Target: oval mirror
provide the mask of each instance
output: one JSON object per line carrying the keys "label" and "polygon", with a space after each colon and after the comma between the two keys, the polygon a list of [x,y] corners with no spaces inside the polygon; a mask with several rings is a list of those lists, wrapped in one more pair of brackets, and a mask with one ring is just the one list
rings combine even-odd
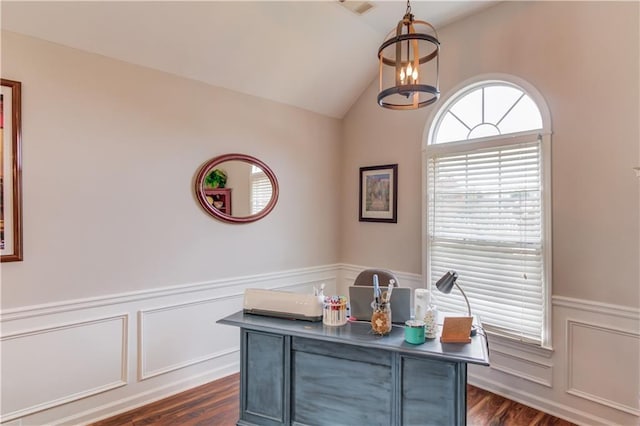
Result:
{"label": "oval mirror", "polygon": [[198,201],[205,211],[220,220],[231,223],[246,223],[255,221],[264,217],[274,208],[278,198],[279,189],[277,180],[273,172],[265,163],[254,157],[243,154],[227,154],[210,159],[199,169],[195,181],[195,193]]}

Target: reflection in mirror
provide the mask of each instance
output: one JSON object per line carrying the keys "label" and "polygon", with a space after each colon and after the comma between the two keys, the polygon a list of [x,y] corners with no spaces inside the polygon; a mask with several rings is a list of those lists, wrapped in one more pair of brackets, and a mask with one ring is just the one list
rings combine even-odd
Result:
{"label": "reflection in mirror", "polygon": [[278,195],[278,185],[274,174],[264,163],[257,159],[243,154],[229,154],[212,159],[202,166],[196,178],[195,187],[196,196],[202,207],[216,218],[233,223],[243,223],[255,221],[263,217],[271,211],[275,205]]}

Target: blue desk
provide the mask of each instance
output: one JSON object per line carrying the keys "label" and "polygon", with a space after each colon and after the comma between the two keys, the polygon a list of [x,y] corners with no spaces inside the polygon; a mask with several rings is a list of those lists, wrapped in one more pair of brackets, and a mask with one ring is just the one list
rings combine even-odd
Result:
{"label": "blue desk", "polygon": [[341,327],[328,327],[319,322],[307,322],[258,316],[238,312],[217,322],[241,328],[240,404],[240,418],[237,425],[307,425],[350,426],[429,425],[446,426],[466,424],[466,395],[467,363],[490,365],[486,338],[480,335],[474,336],[470,344],[441,344],[439,339],[429,340],[421,346],[405,343],[403,327],[395,326],[389,335],[382,337],[371,334],[370,323],[354,322]]}

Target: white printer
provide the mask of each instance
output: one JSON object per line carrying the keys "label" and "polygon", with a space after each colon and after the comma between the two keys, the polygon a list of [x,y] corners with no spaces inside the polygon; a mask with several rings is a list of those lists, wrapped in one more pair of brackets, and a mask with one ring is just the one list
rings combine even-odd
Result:
{"label": "white printer", "polygon": [[323,303],[324,297],[310,294],[305,294],[274,290],[256,289],[245,289],[243,308],[244,313],[283,318],[313,321],[322,321],[323,311]]}

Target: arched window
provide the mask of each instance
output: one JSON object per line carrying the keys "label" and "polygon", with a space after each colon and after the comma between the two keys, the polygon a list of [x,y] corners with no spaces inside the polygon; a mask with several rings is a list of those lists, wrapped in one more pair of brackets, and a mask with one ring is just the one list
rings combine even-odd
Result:
{"label": "arched window", "polygon": [[[502,79],[483,79],[464,86],[448,98],[432,118],[424,151],[426,206],[426,285],[431,286],[450,269],[459,274],[459,283],[468,296],[473,313],[478,315],[487,331],[550,347],[550,213],[549,151],[550,135],[548,113],[540,95],[525,82],[513,83],[514,78]],[[463,298],[458,294],[445,295],[433,290],[441,310],[466,312]]]}
{"label": "arched window", "polygon": [[519,132],[542,129],[542,117],[536,104],[521,88],[505,82],[491,82],[478,86],[473,86],[454,97],[448,107],[444,109],[436,124],[433,143],[442,143],[486,137],[503,135]]}

